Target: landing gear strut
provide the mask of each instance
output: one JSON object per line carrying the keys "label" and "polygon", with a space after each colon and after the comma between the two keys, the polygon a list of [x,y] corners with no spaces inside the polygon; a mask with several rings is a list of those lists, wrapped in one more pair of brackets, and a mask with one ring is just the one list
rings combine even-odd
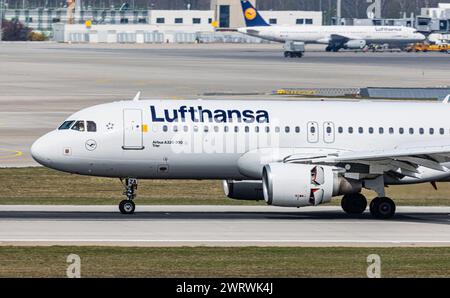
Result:
{"label": "landing gear strut", "polygon": [[372,200],[369,206],[370,212],[373,217],[379,219],[388,219],[392,218],[395,214],[396,210],[396,206],[393,200],[385,196],[385,188],[383,176],[378,176],[377,178],[370,180],[365,180],[364,183],[365,187],[372,190],[376,192],[378,196]]}
{"label": "landing gear strut", "polygon": [[125,190],[123,194],[128,198],[126,199],[121,201],[119,205],[119,209],[122,214],[133,214],[135,210],[135,204],[133,201],[136,197],[136,192],[138,183],[137,179],[133,178],[126,178],[124,184]]}
{"label": "landing gear strut", "polygon": [[348,214],[361,214],[366,210],[367,204],[367,200],[364,195],[363,195],[359,193],[355,193],[357,194],[352,194],[346,195],[342,198],[341,202],[341,206],[344,211]]}

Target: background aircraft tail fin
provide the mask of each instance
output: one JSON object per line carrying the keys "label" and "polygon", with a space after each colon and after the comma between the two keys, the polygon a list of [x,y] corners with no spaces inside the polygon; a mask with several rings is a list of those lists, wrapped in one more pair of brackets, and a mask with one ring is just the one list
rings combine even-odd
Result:
{"label": "background aircraft tail fin", "polygon": [[270,26],[261,16],[257,10],[256,9],[250,2],[250,1],[245,0],[241,0],[241,3],[246,24],[247,27],[264,26]]}

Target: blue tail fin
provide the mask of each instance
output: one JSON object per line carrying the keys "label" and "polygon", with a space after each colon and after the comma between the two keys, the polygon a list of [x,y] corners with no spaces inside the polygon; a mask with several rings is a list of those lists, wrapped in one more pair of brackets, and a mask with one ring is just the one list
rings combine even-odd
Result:
{"label": "blue tail fin", "polygon": [[248,0],[241,0],[241,3],[246,24],[247,27],[264,26],[270,26],[261,16],[259,13]]}

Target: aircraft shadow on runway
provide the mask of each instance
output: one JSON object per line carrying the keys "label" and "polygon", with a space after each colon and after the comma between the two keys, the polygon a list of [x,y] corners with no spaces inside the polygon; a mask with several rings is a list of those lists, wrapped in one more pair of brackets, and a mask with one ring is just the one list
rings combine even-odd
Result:
{"label": "aircraft shadow on runway", "polygon": [[[165,212],[161,211],[145,212],[137,212],[132,215],[123,215],[118,212],[71,212],[49,211],[0,211],[0,220],[15,220],[40,221],[44,220],[67,221],[115,221],[136,220],[140,221],[165,220],[247,220],[270,220],[279,221],[283,220],[306,221],[317,220],[342,221],[349,220],[376,221],[368,212],[360,215],[348,215],[342,212],[337,211],[289,212]],[[409,222],[439,224],[450,224],[450,217],[448,212],[436,213],[422,212],[412,212],[408,213],[397,213],[395,217],[388,221],[397,222]]]}

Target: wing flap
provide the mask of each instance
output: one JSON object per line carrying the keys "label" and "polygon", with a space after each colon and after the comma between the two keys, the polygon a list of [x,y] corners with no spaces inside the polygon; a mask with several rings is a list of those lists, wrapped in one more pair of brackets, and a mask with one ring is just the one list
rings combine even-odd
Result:
{"label": "wing flap", "polygon": [[450,171],[448,168],[440,164],[441,162],[450,161],[450,146],[443,146],[415,147],[406,147],[383,150],[363,151],[339,152],[325,156],[313,158],[308,158],[300,155],[297,159],[295,155],[288,156],[284,160],[285,162],[323,164],[335,164],[350,163],[368,165],[370,169],[370,174],[381,174],[393,171],[405,176],[419,178],[421,173],[417,168],[422,167],[445,173]]}

